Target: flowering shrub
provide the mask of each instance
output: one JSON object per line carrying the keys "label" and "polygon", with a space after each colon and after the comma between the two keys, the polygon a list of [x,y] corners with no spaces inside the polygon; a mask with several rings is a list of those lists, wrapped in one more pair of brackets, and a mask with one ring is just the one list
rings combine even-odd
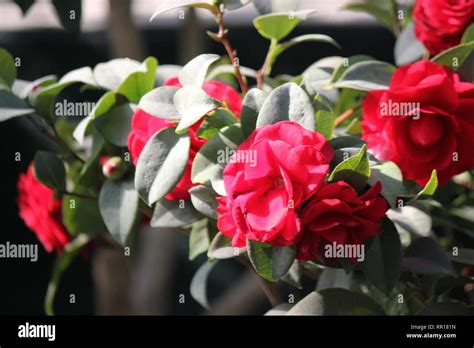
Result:
{"label": "flowering shrub", "polygon": [[[69,260],[90,242],[110,233],[119,246],[128,248],[137,230],[146,223],[156,228],[179,228],[190,236],[190,259],[205,253],[209,258],[192,283],[191,293],[205,307],[205,283],[211,267],[221,259],[234,259],[252,268],[261,278],[267,294],[277,294],[276,282],[283,282],[307,292],[317,289],[291,308],[287,314],[404,314],[431,313],[451,307],[436,305],[451,301],[450,290],[474,282],[464,270],[474,264],[472,212],[474,208],[472,175],[474,167],[474,85],[466,67],[474,48],[473,7],[469,2],[417,0],[412,21],[409,9],[393,7],[393,1],[363,2],[346,7],[350,10],[365,10],[375,15],[398,37],[394,52],[397,66],[365,56],[323,58],[297,76],[272,76],[272,67],[284,51],[304,42],[339,46],[330,36],[315,34],[289,38],[294,28],[312,14],[311,10],[272,13],[260,0],[253,3],[263,13],[253,20],[256,30],[271,43],[265,61],[258,71],[241,65],[224,27],[224,15],[254,1],[230,0],[164,1],[151,18],[180,7],[206,8],[216,19],[220,30],[208,36],[225,47],[228,57],[205,53],[194,58],[161,86],[154,81],[164,81],[157,59],[151,56],[142,62],[122,58],[75,70],[60,78],[50,77],[31,82],[19,92],[13,56],[0,48],[0,121],[24,116],[57,144],[58,153],[39,151],[27,173],[21,175],[18,183],[20,216],[49,252],[57,252],[60,260]],[[56,108],[63,90],[73,85],[94,89],[102,94],[85,117],[72,120],[74,127],[61,127]],[[58,264],[50,289],[54,289],[66,262]],[[52,313],[53,290],[48,292],[47,313]],[[276,306],[283,302],[277,295],[268,299]],[[452,310],[468,311],[466,304],[457,304]]]}

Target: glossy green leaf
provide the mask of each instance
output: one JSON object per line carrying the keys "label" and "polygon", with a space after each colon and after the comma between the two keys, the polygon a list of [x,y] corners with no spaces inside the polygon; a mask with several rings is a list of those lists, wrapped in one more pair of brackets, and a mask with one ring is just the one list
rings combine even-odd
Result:
{"label": "glossy green leaf", "polygon": [[373,284],[376,288],[385,293],[389,294],[399,279],[401,272],[402,249],[399,235],[394,225],[389,219],[385,219],[382,224],[382,234],[374,238],[368,251],[366,251],[365,259],[362,265],[362,270],[369,282]]}
{"label": "glossy green leaf", "polygon": [[280,121],[288,121],[288,120],[296,122],[308,129],[314,131],[316,127],[315,114],[310,98],[303,89],[294,83],[287,83],[273,90],[265,101],[259,113],[256,124],[257,128],[261,127],[268,124],[274,124]]}
{"label": "glossy green leaf", "polygon": [[34,113],[34,111],[27,103],[13,94],[5,90],[0,90],[0,122],[2,122],[15,117],[23,116]]}
{"label": "glossy green leaf", "polygon": [[10,53],[6,50],[0,47],[0,89],[4,88],[5,89],[10,90],[17,76],[17,72],[14,60]]}
{"label": "glossy green leaf", "polygon": [[218,215],[215,209],[217,208],[217,203],[215,199],[216,193],[212,189],[207,186],[203,185],[198,185],[193,187],[189,191],[191,197],[191,201],[196,210],[206,216],[213,219],[217,219]]}
{"label": "glossy green leaf", "polygon": [[94,120],[94,125],[108,142],[119,147],[127,147],[128,137],[131,131],[132,118],[134,111],[133,106],[127,103],[114,108],[102,116]]}
{"label": "glossy green leaf", "polygon": [[154,20],[159,15],[168,11],[177,9],[185,7],[193,7],[206,9],[210,11],[214,14],[218,14],[218,8],[214,4],[214,0],[167,0],[160,5],[155,11],[150,19],[150,21]]}
{"label": "glossy green leaf", "polygon": [[138,104],[138,108],[153,116],[166,119],[178,120],[181,118],[181,114],[179,112],[175,107],[173,99],[176,93],[179,89],[178,87],[170,86],[163,86],[152,90],[143,96]]}
{"label": "glossy green leaf", "polygon": [[130,102],[137,102],[147,93],[153,89],[155,81],[155,75],[158,65],[158,61],[153,57],[148,57],[141,65],[138,71],[132,73],[121,83],[116,92],[121,94],[125,96]]}
{"label": "glossy green leaf", "polygon": [[34,161],[34,171],[36,179],[45,185],[55,190],[60,191],[64,191],[66,184],[66,173],[65,168],[63,162],[59,159],[57,155],[53,153],[44,151],[38,151],[35,156]]}
{"label": "glossy green leaf", "polygon": [[319,277],[316,289],[317,291],[321,291],[327,289],[334,288],[349,289],[351,284],[352,274],[347,274],[344,269],[332,268],[325,268]]}
{"label": "glossy green leaf", "polygon": [[351,66],[345,71],[337,81],[332,84],[333,87],[342,88],[349,88],[359,90],[368,91],[378,89],[387,89],[394,71],[395,71],[395,67],[388,63],[377,61],[362,61]]}
{"label": "glossy green leaf", "polygon": [[209,258],[214,259],[227,259],[235,257],[240,255],[246,252],[246,248],[240,248],[232,247],[230,238],[226,236],[219,232],[214,237],[209,247],[207,254]]}
{"label": "glossy green leaf", "polygon": [[370,177],[371,172],[370,168],[369,161],[366,150],[366,144],[361,149],[357,155],[350,157],[336,166],[330,175],[328,179],[329,182],[346,181],[358,190],[362,190],[367,183]]}
{"label": "glossy green leaf", "polygon": [[250,261],[257,273],[264,278],[271,281],[276,281],[285,275],[289,270],[295,260],[296,252],[294,248],[286,247],[273,246],[269,244],[247,240],[247,248]]}
{"label": "glossy green leaf", "polygon": [[413,272],[421,274],[434,274],[443,273],[453,275],[455,275],[455,272],[450,262],[450,261],[442,247],[433,239],[428,237],[422,237],[415,240],[408,248],[405,253],[402,263],[404,267]]}
{"label": "glossy green leaf", "polygon": [[415,198],[416,199],[421,199],[429,197],[434,195],[436,191],[438,186],[437,171],[433,169],[431,176],[429,180],[425,185],[423,189],[419,192]]}
{"label": "glossy green leaf", "polygon": [[196,57],[186,64],[180,72],[178,77],[180,82],[183,86],[189,86],[202,87],[206,77],[209,67],[218,60],[220,59],[220,56],[215,54],[203,54]]}
{"label": "glossy green leaf", "polygon": [[104,222],[107,228],[117,242],[122,245],[125,245],[129,236],[133,229],[139,213],[139,197],[134,187],[133,180],[129,179],[122,181],[107,180],[102,187],[99,197],[99,209]]}
{"label": "glossy green leaf", "polygon": [[359,292],[351,291],[343,289],[326,289],[319,292],[312,292],[296,304],[293,308],[288,311],[287,315],[315,315],[319,316],[336,315],[383,315],[385,314],[382,308],[370,297]]}
{"label": "glossy green leaf", "polygon": [[197,154],[193,162],[191,173],[191,178],[193,183],[208,184],[214,176],[216,171],[219,170],[221,164],[225,163],[219,163],[219,153],[228,149],[236,149],[244,140],[241,129],[238,124],[227,127],[206,142]]}
{"label": "glossy green leaf", "polygon": [[176,129],[176,132],[181,133],[185,131],[200,120],[210,112],[218,108],[221,104],[209,96],[204,90],[199,87],[191,86],[187,86],[178,90],[173,98],[176,108],[182,117]]}
{"label": "glossy green leaf", "polygon": [[350,3],[344,7],[344,9],[354,11],[359,11],[366,12],[372,15],[376,18],[388,29],[393,32],[395,27],[395,24],[397,20],[397,14],[393,11],[392,1],[388,0],[365,0],[362,2],[354,3]]}
{"label": "glossy green leaf", "polygon": [[180,135],[176,133],[174,128],[167,128],[156,133],[153,137],[149,139],[141,153],[136,166],[135,182],[135,186],[140,195],[145,202],[150,205],[161,199],[175,187],[183,175],[188,161],[190,144],[190,140],[187,134]]}
{"label": "glossy green leaf", "polygon": [[395,207],[397,202],[398,195],[399,195],[402,187],[403,179],[402,173],[399,167],[393,162],[388,161],[378,165],[372,166],[371,169],[369,181],[368,180],[369,185],[374,186],[379,180],[382,186],[382,190],[381,194],[387,201],[391,207]]}
{"label": "glossy green leaf", "polygon": [[291,33],[301,20],[305,20],[316,11],[310,10],[305,10],[303,11],[298,11],[287,13],[274,13],[261,16],[254,19],[253,23],[258,32],[264,37],[270,40],[279,41]]}
{"label": "glossy green leaf", "polygon": [[156,202],[150,224],[152,227],[163,228],[168,228],[189,226],[203,218],[203,216],[198,212],[194,208],[190,201],[178,200],[170,200],[163,198]]}
{"label": "glossy green leaf", "polygon": [[192,227],[189,238],[189,257],[188,255],[189,260],[194,260],[198,256],[204,253],[209,249],[210,243],[209,229],[208,227],[209,223],[208,219],[203,219],[193,224]]}
{"label": "glossy green leaf", "polygon": [[397,38],[394,51],[395,63],[399,66],[405,65],[416,61],[420,59],[423,55],[426,49],[420,41],[416,37],[414,30],[414,24],[411,20],[408,25],[402,30],[398,38]]}
{"label": "glossy green leaf", "polygon": [[430,60],[434,62],[448,67],[455,71],[460,67],[461,67],[464,62],[470,55],[474,50],[474,39],[473,41],[467,42],[450,48],[440,53]]}
{"label": "glossy green leaf", "polygon": [[261,90],[257,88],[253,88],[248,91],[243,100],[241,115],[242,132],[246,138],[255,130],[257,121],[258,115],[262,107],[267,96],[267,94]]}
{"label": "glossy green leaf", "polygon": [[81,234],[86,234],[92,236],[96,236],[106,231],[107,229],[104,223],[99,210],[98,201],[93,199],[84,198],[72,195],[64,195],[62,203],[62,212],[63,222],[69,233],[74,236]]}
{"label": "glossy green leaf", "polygon": [[208,310],[209,310],[209,305],[207,295],[207,284],[208,278],[212,270],[217,263],[218,262],[205,262],[199,269],[195,274],[191,282],[190,289],[191,296],[202,306]]}
{"label": "glossy green leaf", "polygon": [[471,23],[466,29],[464,33],[462,38],[461,43],[468,43],[474,41],[474,23]]}

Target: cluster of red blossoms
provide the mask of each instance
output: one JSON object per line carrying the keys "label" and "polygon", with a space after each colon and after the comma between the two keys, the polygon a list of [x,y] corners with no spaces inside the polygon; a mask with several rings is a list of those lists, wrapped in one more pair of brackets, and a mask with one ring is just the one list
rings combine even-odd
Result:
{"label": "cluster of red blossoms", "polygon": [[[237,247],[244,247],[246,239],[265,242],[277,246],[298,246],[298,260],[321,260],[322,249],[327,243],[348,244],[361,244],[369,238],[381,233],[380,223],[388,207],[386,202],[380,195],[382,185],[378,184],[359,194],[348,182],[327,183],[329,164],[333,157],[333,149],[321,134],[307,130],[294,122],[280,122],[257,129],[236,151],[255,151],[257,161],[253,163],[228,163],[224,171],[224,180],[227,197],[218,197],[218,227],[222,233],[232,238],[232,244]],[[469,153],[474,146],[474,84],[461,81],[458,75],[449,69],[432,62],[422,61],[397,69],[388,89],[369,92],[366,96],[363,105],[362,136],[377,159],[394,161],[401,169],[405,178],[422,185],[427,182],[433,169],[437,169],[439,182],[444,183],[457,174],[474,167],[474,157]],[[474,11],[473,0],[417,0],[414,11],[415,31],[418,38],[433,55],[459,43],[465,30],[473,21]],[[29,228],[35,232],[47,251],[60,251],[70,238],[61,221],[61,201],[55,198],[53,190],[36,181],[31,165],[28,172],[20,176],[18,183],[20,216]],[[175,126],[170,121],[137,109],[133,117],[128,146],[135,165],[147,141],[159,130]],[[190,175],[192,163],[196,154],[206,141],[196,135],[200,122],[189,129],[191,144],[189,162],[183,177],[166,198],[172,200],[189,199],[188,190],[193,186]],[[242,99],[238,92],[218,80],[204,83],[203,89],[212,97],[224,103],[236,116],[240,114]],[[381,105],[392,103],[417,104],[416,117],[411,113],[389,118],[381,112]],[[165,85],[180,87],[178,78],[166,81]]]}

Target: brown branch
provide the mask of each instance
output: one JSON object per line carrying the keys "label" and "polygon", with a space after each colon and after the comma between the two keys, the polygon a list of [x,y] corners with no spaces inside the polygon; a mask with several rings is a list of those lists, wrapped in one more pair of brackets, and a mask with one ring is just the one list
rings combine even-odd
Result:
{"label": "brown branch", "polygon": [[241,90],[244,95],[248,92],[248,86],[241,72],[236,50],[234,50],[227,35],[228,31],[229,30],[225,29],[223,18],[223,11],[220,10],[217,16],[217,20],[219,27],[219,31],[216,38],[218,41],[222,43],[231,61],[234,68],[234,72],[237,80],[239,84]]}
{"label": "brown branch", "polygon": [[355,110],[355,108],[350,108],[352,109],[349,109],[337,117],[335,121],[335,127],[339,126],[340,125],[345,121],[350,118],[353,114]]}

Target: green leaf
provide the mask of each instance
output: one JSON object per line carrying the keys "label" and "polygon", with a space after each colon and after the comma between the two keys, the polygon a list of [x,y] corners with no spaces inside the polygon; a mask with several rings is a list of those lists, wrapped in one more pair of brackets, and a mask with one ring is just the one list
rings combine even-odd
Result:
{"label": "green leaf", "polygon": [[115,92],[122,94],[131,102],[137,102],[147,93],[153,89],[155,81],[155,75],[158,65],[158,61],[153,57],[148,57],[141,65],[138,71],[134,72],[127,77],[121,84]]}
{"label": "green leaf", "polygon": [[327,289],[334,288],[349,289],[351,284],[352,274],[347,274],[344,269],[330,268],[325,268],[319,277],[316,290],[321,291]]}
{"label": "green leaf", "polygon": [[342,181],[346,181],[358,190],[362,190],[367,183],[370,177],[371,172],[368,158],[366,150],[366,144],[361,149],[357,155],[350,157],[336,166],[330,175],[328,179],[329,182]]}
{"label": "green leaf", "polygon": [[21,99],[26,99],[30,97],[34,92],[36,88],[40,87],[46,87],[53,84],[57,82],[57,77],[54,75],[48,75],[41,78],[37,79],[33,81],[25,81],[20,79],[16,79],[12,87],[12,91],[15,95]]}
{"label": "green leaf", "polygon": [[179,200],[179,201],[163,198],[156,202],[153,213],[152,219],[150,223],[151,227],[164,228],[170,228],[188,226],[200,220],[203,216],[196,211],[190,201]]}
{"label": "green leaf", "polygon": [[367,12],[375,17],[388,29],[393,32],[395,27],[395,24],[397,20],[397,15],[393,10],[392,1],[386,0],[367,0],[361,3],[350,3],[343,8],[346,10]]}
{"label": "green leaf", "polygon": [[176,133],[174,128],[167,128],[156,133],[146,144],[137,162],[135,178],[135,186],[140,195],[145,202],[150,205],[161,199],[168,193],[172,191],[183,175],[188,161],[189,156],[190,140],[187,134],[180,135]]}
{"label": "green leaf", "polygon": [[299,36],[291,39],[283,43],[276,45],[273,51],[272,61],[275,61],[279,55],[281,55],[283,52],[292,47],[299,44],[309,42],[318,42],[327,43],[332,45],[340,49],[340,46],[334,39],[329,36],[321,34],[307,34],[305,35]]}
{"label": "green leaf", "polygon": [[209,310],[209,305],[207,295],[207,284],[208,278],[212,270],[217,263],[218,262],[210,262],[208,261],[203,264],[195,274],[191,282],[190,289],[191,296],[202,306],[208,310]]}
{"label": "green leaf", "polygon": [[225,9],[230,11],[235,10],[247,5],[252,1],[250,0],[222,0],[223,5],[224,3]]}
{"label": "green leaf", "polygon": [[442,52],[431,59],[434,62],[448,67],[455,71],[458,69],[474,50],[474,41],[469,41],[471,42],[464,43],[450,48]]}
{"label": "green leaf", "polygon": [[425,185],[423,189],[419,192],[415,198],[416,199],[421,199],[430,197],[434,195],[436,191],[438,186],[437,171],[433,169],[431,176],[429,180]]}
{"label": "green leaf", "polygon": [[14,60],[8,51],[0,47],[0,90],[2,87],[10,91],[17,76],[17,72]]}
{"label": "green leaf", "polygon": [[65,246],[62,254],[57,256],[53,266],[52,273],[48,286],[47,291],[44,302],[44,306],[45,314],[50,316],[54,314],[54,299],[56,295],[58,287],[64,272],[68,269],[72,262],[79,253],[79,251],[89,243],[91,239],[88,235],[83,234],[79,235]]}
{"label": "green leaf", "polygon": [[206,77],[209,67],[215,62],[220,59],[220,56],[215,54],[203,54],[196,57],[186,64],[180,72],[178,77],[181,84],[185,87],[187,86],[202,87]]}
{"label": "green leaf", "polygon": [[215,209],[217,208],[217,203],[215,199],[216,193],[210,188],[204,185],[200,185],[190,188],[189,192],[191,195],[191,201],[196,210],[202,214],[208,217],[217,220],[218,215]]}
{"label": "green leaf", "polygon": [[143,96],[138,104],[138,108],[153,116],[166,119],[179,120],[181,117],[181,115],[174,105],[173,99],[176,93],[179,89],[178,87],[170,86],[163,86],[152,90]]}
{"label": "green leaf", "polygon": [[61,22],[62,26],[67,30],[73,32],[80,32],[80,27],[82,11],[82,0],[70,0],[66,1],[62,0],[51,0],[54,6]]}
{"label": "green leaf", "polygon": [[192,261],[198,256],[205,252],[209,249],[210,243],[209,229],[208,227],[209,223],[208,219],[203,219],[193,224],[190,234],[189,241],[189,254],[188,258]]}
{"label": "green leaf", "polygon": [[399,66],[405,65],[416,61],[420,59],[423,55],[426,49],[420,41],[416,37],[414,30],[414,22],[410,21],[407,25],[401,32],[399,36],[396,41],[395,46],[394,53],[395,63]]}
{"label": "green leaf", "polygon": [[337,315],[383,315],[385,314],[383,310],[376,302],[366,295],[358,292],[341,289],[326,289],[319,292],[312,292],[296,304],[293,308],[288,311],[287,315],[316,315],[320,316]]}
{"label": "green leaf", "polygon": [[220,130],[228,126],[230,126],[238,122],[238,119],[235,118],[231,112],[225,109],[217,109],[206,117],[200,126],[197,132],[197,136],[203,138],[208,139],[220,132]]}
{"label": "green leaf", "polygon": [[247,247],[249,258],[254,268],[259,275],[268,280],[272,281],[276,281],[285,275],[289,270],[295,260],[296,252],[295,248],[283,246],[284,247],[277,246],[273,246],[269,244],[247,240]]}
{"label": "green leaf", "polygon": [[114,108],[100,117],[94,120],[94,125],[108,142],[114,145],[121,147],[127,146],[128,137],[131,131],[132,116],[134,111],[131,104],[127,103]]}
{"label": "green leaf", "polygon": [[28,104],[13,94],[5,90],[0,90],[0,122],[2,122],[15,117],[23,116],[34,113],[34,109],[30,108]]}
{"label": "green leaf", "polygon": [[260,14],[276,13],[281,12],[286,12],[293,11],[297,9],[299,4],[300,4],[300,0],[283,0],[285,1],[279,0],[252,0],[253,4],[257,9]]}
{"label": "green leaf", "polygon": [[235,150],[244,140],[241,130],[238,124],[227,127],[206,142],[197,154],[193,162],[191,173],[191,178],[193,183],[208,184],[214,176],[216,171],[221,167],[219,161],[219,150],[225,151],[226,148]]}
{"label": "green leaf", "polygon": [[35,95],[33,103],[37,113],[44,118],[47,119],[47,118],[52,119],[53,111],[53,105],[57,96],[67,87],[75,83],[71,81],[64,83],[56,83],[48,86],[40,90]]}
{"label": "green leaf", "polygon": [[268,124],[274,124],[280,121],[286,121],[288,120],[296,122],[308,129],[314,131],[316,127],[315,114],[310,98],[303,89],[294,83],[287,83],[273,90],[265,101],[259,113],[256,124],[257,128],[261,127]]}
{"label": "green leaf", "polygon": [[209,258],[214,259],[227,259],[235,257],[242,254],[246,252],[246,248],[240,248],[232,247],[230,238],[224,235],[220,232],[218,232],[213,239],[209,247],[207,254]]}
{"label": "green leaf", "polygon": [[292,265],[288,271],[281,279],[283,281],[299,289],[303,289],[303,287],[301,283],[301,280],[303,272],[303,268],[298,260],[295,259]]}
{"label": "green leaf", "polygon": [[59,80],[59,84],[74,83],[78,82],[86,84],[92,86],[98,86],[97,82],[94,77],[93,71],[90,67],[86,66],[86,67],[79,68],[71,71],[67,73]]}
{"label": "green leaf", "polygon": [[214,5],[214,1],[212,0],[167,0],[157,8],[150,19],[150,22],[156,18],[159,15],[168,11],[173,10],[184,7],[194,7],[206,9],[210,11],[214,14],[218,14],[218,8]]}
{"label": "green leaf", "polygon": [[384,219],[382,226],[383,234],[374,238],[367,253],[364,261],[362,264],[362,270],[368,281],[374,285],[378,289],[386,294],[389,294],[399,279],[401,272],[401,262],[402,258],[401,245],[399,235],[393,223],[388,219]]}
{"label": "green leaf", "polygon": [[251,88],[245,96],[243,100],[242,107],[241,116],[242,132],[247,139],[254,130],[255,130],[257,121],[258,115],[262,107],[267,96],[265,92],[257,88]]}
{"label": "green leaf", "polygon": [[305,10],[303,11],[299,11],[288,13],[277,13],[260,16],[254,19],[253,23],[258,32],[264,37],[270,40],[280,41],[282,39],[292,32],[296,26],[300,23],[301,20],[305,20],[316,11],[310,10]]}
{"label": "green leaf", "polygon": [[334,69],[332,73],[331,80],[333,82],[338,80],[348,68],[356,64],[357,63],[365,61],[373,61],[373,58],[367,55],[357,55],[346,58],[342,58],[342,56],[340,61]]}
{"label": "green leaf", "polygon": [[372,166],[371,169],[369,181],[368,180],[369,185],[374,186],[379,180],[382,186],[382,190],[381,194],[387,201],[391,207],[396,207],[397,199],[402,187],[403,179],[402,173],[398,166],[392,162],[388,161],[378,165]]}
{"label": "green leaf", "polygon": [[99,197],[99,209],[104,222],[107,228],[117,242],[122,245],[125,245],[129,236],[133,229],[139,215],[139,197],[134,187],[133,180],[129,179],[123,181],[107,180],[102,187]]}
{"label": "green leaf", "polygon": [[335,122],[336,116],[329,101],[322,94],[317,94],[314,99],[314,101],[316,112],[316,131],[324,135],[324,137],[328,140],[332,138],[333,131],[335,126]]}
{"label": "green leaf", "polygon": [[387,216],[394,222],[397,228],[401,233],[410,234],[415,238],[420,237],[426,237],[431,236],[432,222],[431,216],[422,210],[414,206],[408,205],[395,210],[396,209],[392,209],[387,212]]}
{"label": "green leaf", "polygon": [[209,96],[204,90],[199,87],[191,86],[187,86],[178,90],[173,98],[176,108],[182,117],[176,129],[176,132],[181,133],[185,131],[210,112],[218,108],[221,104]]}
{"label": "green leaf", "polygon": [[111,110],[115,106],[120,103],[120,96],[113,92],[107,92],[102,96],[96,104],[91,113],[78,124],[73,133],[73,137],[79,144],[83,145],[85,137],[93,120],[105,114]]}
{"label": "green leaf", "polygon": [[62,161],[58,158],[56,154],[49,152],[42,151],[38,151],[35,156],[34,161],[34,171],[36,179],[45,185],[53,189],[61,192],[65,190],[66,183],[65,178],[66,174],[64,165]]}
{"label": "green leaf", "polygon": [[387,89],[394,71],[395,71],[395,67],[388,63],[377,61],[362,61],[351,66],[345,71],[337,81],[332,84],[332,87],[341,88],[349,88],[359,90],[368,91],[376,89]]}
{"label": "green leaf", "polygon": [[72,236],[76,236],[80,234],[86,234],[92,236],[96,236],[106,231],[107,229],[104,223],[99,210],[98,201],[94,199],[89,199],[80,197],[73,195],[64,195],[62,203],[62,212],[63,222],[68,231]]}
{"label": "green leaf", "polygon": [[461,42],[462,43],[468,43],[474,41],[474,23],[471,23],[466,29],[464,32]]}
{"label": "green leaf", "polygon": [[431,238],[427,237],[422,237],[415,240],[406,250],[402,263],[405,268],[412,272],[422,274],[434,274],[443,273],[452,275],[456,274],[445,252],[437,242]]}

